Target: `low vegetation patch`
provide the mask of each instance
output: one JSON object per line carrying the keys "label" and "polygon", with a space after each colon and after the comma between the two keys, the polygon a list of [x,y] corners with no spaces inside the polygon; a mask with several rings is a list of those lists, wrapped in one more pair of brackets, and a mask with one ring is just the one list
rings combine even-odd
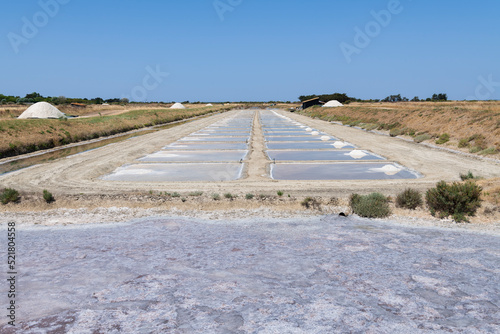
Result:
{"label": "low vegetation patch", "polygon": [[198,197],[203,195],[203,192],[201,191],[195,191],[197,192],[193,192],[189,193],[189,196],[194,197]]}
{"label": "low vegetation patch", "polygon": [[428,190],[426,194],[426,201],[432,215],[444,218],[451,216],[455,221],[459,222],[468,221],[467,216],[474,216],[477,210],[481,205],[481,200],[482,188],[473,181],[468,180],[464,183],[456,183],[448,184],[444,181],[439,182],[436,187]]}
{"label": "low vegetation patch", "polygon": [[308,209],[312,208],[317,210],[321,210],[321,203],[316,199],[312,197],[306,197],[301,203],[301,205]]}
{"label": "low vegetation patch", "polygon": [[255,196],[254,194],[248,193],[245,195],[245,197],[248,201],[249,200],[253,199]]}
{"label": "low vegetation patch", "polygon": [[391,213],[389,205],[389,199],[383,195],[379,193],[371,193],[373,194],[366,195],[352,194],[350,200],[350,204],[352,211],[356,214],[361,217],[372,218],[381,218],[388,217]]}
{"label": "low vegetation patch", "polygon": [[399,208],[403,208],[413,210],[423,205],[423,200],[422,195],[419,191],[412,189],[408,189],[397,195],[396,200],[396,206]]}
{"label": "low vegetation patch", "polygon": [[217,201],[221,199],[220,195],[218,193],[214,193],[213,195],[212,193],[212,199],[215,201]]}
{"label": "low vegetation patch", "polygon": [[433,137],[429,134],[419,134],[421,135],[417,135],[414,139],[414,142],[419,143],[421,143],[427,140],[433,139],[431,138]]}
{"label": "low vegetation patch", "polygon": [[13,203],[15,203],[19,201],[20,200],[20,196],[18,191],[14,189],[10,188],[5,188],[0,195],[0,202],[5,205],[12,202]]}
{"label": "low vegetation patch", "polygon": [[234,200],[237,196],[230,193],[225,193],[224,196],[225,198],[230,200]]}
{"label": "low vegetation patch", "polygon": [[446,143],[449,142],[450,138],[450,135],[446,133],[442,134],[436,141],[436,144],[441,145]]}
{"label": "low vegetation patch", "polygon": [[50,204],[51,203],[55,201],[55,199],[53,195],[49,191],[45,190],[43,190],[43,198],[45,201],[45,202]]}

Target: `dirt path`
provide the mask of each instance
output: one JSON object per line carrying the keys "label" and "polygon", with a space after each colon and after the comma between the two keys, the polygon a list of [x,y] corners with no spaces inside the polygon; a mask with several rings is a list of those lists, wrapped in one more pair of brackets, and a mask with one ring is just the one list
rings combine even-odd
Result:
{"label": "dirt path", "polygon": [[295,196],[308,195],[329,196],[346,196],[354,192],[365,193],[375,191],[391,194],[395,194],[405,188],[410,187],[423,190],[433,186],[440,180],[453,181],[459,179],[459,174],[471,170],[474,174],[487,178],[500,176],[500,164],[433,149],[424,146],[394,138],[383,136],[282,111],[282,113],[305,124],[380,155],[422,173],[425,177],[415,180],[349,181],[277,181],[262,177],[263,167],[263,142],[260,127],[255,128],[250,159],[258,163],[249,167],[249,177],[242,180],[227,182],[169,182],[155,183],[121,182],[101,181],[100,177],[127,163],[132,163],[138,158],[159,150],[166,145],[239,111],[216,115],[170,129],[146,135],[41,165],[35,166],[0,176],[0,185],[30,192],[40,192],[45,188],[59,196],[66,194],[119,194],[150,190],[183,192],[200,191],[208,193],[215,191],[227,191],[235,194],[256,193],[271,193],[276,194],[276,190],[282,190]]}

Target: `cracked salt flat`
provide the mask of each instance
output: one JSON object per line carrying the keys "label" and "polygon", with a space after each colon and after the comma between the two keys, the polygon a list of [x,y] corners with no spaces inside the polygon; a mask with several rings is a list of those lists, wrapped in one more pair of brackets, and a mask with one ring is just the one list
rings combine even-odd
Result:
{"label": "cracked salt flat", "polygon": [[387,163],[383,164],[377,163],[366,163],[289,163],[271,164],[271,178],[278,180],[375,180],[398,179],[416,179],[420,177],[418,173],[409,170],[393,163]]}
{"label": "cracked salt flat", "polygon": [[362,160],[367,161],[372,160],[384,160],[386,159],[369,152],[360,150],[344,151],[282,151],[268,150],[267,153],[268,157],[272,160],[281,161],[337,161]]}
{"label": "cracked salt flat", "polygon": [[227,151],[223,152],[209,151],[159,151],[139,159],[137,160],[144,162],[238,162],[247,156],[248,151]]}
{"label": "cracked salt flat", "polygon": [[177,163],[154,163],[146,164],[132,164],[117,168],[114,172],[101,178],[106,181],[152,182],[201,181],[206,181],[210,182],[214,181],[231,181],[241,178],[244,164],[240,163],[185,163],[181,164]]}
{"label": "cracked salt flat", "polygon": [[[326,216],[303,219],[272,219],[206,220],[175,217],[154,217],[126,223],[47,227],[19,227],[19,257],[22,261],[23,272],[16,331],[6,324],[7,317],[0,317],[0,333],[169,333],[472,333],[500,333],[500,237],[435,228],[408,228],[382,221]],[[6,285],[0,285],[0,293],[6,295]],[[458,245],[467,245],[462,252],[456,252]]]}

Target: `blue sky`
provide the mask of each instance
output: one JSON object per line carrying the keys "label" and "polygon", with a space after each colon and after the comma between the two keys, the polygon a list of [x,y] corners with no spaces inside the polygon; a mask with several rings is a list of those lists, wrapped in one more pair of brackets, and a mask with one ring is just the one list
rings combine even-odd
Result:
{"label": "blue sky", "polygon": [[[479,98],[500,99],[500,4],[499,0],[467,1],[396,0],[346,1],[318,0],[303,1],[225,0],[140,1],[124,0],[53,0],[27,1],[4,2],[0,16],[0,94],[22,96],[35,90],[45,96],[94,97],[108,98],[129,96],[148,101],[240,101],[297,100],[299,95],[340,92],[363,99],[379,98],[398,93],[408,97],[429,97],[434,93],[447,93],[450,99]],[[340,45],[356,48],[356,52],[346,57]],[[372,14],[381,12],[387,14],[379,24]],[[364,34],[370,34],[356,41],[356,27]],[[148,72],[157,70],[162,74],[153,77]],[[33,25],[37,31],[29,30],[28,25]]]}

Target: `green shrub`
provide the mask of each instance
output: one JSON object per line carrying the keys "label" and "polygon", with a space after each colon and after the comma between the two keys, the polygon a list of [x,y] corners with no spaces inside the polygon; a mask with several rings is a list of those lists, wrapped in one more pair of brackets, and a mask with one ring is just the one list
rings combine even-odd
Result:
{"label": "green shrub", "polygon": [[419,135],[414,138],[414,142],[419,143],[423,142],[432,138],[432,136],[428,134],[422,134],[420,135]]}
{"label": "green shrub", "polygon": [[391,212],[389,205],[389,201],[387,197],[379,193],[374,193],[367,195],[363,196],[358,194],[351,195],[350,201],[350,205],[353,212],[361,217],[372,218],[383,218],[389,216]]}
{"label": "green shrub", "polygon": [[201,191],[195,191],[197,192],[193,192],[189,193],[189,196],[196,197],[202,196],[203,194],[203,192]]}
{"label": "green shrub", "polygon": [[400,208],[411,209],[409,210],[414,210],[418,207],[421,207],[423,204],[422,194],[418,191],[413,189],[407,189],[401,193],[397,195],[396,200],[396,206]]}
{"label": "green shrub", "polygon": [[450,138],[449,134],[445,133],[443,134],[436,140],[436,144],[440,144],[438,145],[444,144],[448,142],[449,142]]}
{"label": "green shrub", "polygon": [[319,210],[321,209],[321,203],[317,200],[314,198],[310,197],[306,197],[301,203],[301,205],[308,209],[313,208]]}
{"label": "green shrub", "polygon": [[236,198],[236,196],[230,193],[225,193],[224,196],[226,199],[234,200],[232,199]]}
{"label": "green shrub", "polygon": [[52,194],[48,191],[47,190],[43,190],[43,199],[44,199],[46,203],[51,203],[55,201],[55,199]]}
{"label": "green shrub", "polygon": [[393,128],[395,129],[391,129],[389,134],[390,134],[391,137],[394,137],[402,135],[406,133],[406,130],[405,129],[397,128]]}
{"label": "green shrub", "polygon": [[254,194],[248,193],[245,195],[245,198],[248,200],[250,200],[254,198]]}
{"label": "green shrub", "polygon": [[278,191],[277,194],[279,197],[282,197],[284,193],[283,191]]}
{"label": "green shrub", "polygon": [[171,195],[171,197],[176,198],[182,197],[181,196],[179,193],[175,192]]}
{"label": "green shrub", "polygon": [[458,183],[448,184],[444,181],[439,182],[436,186],[436,188],[429,189],[426,194],[426,201],[432,215],[438,215],[441,219],[451,215],[456,222],[467,221],[466,216],[473,216],[481,205],[481,198],[482,188],[472,181],[469,180],[465,183]]}
{"label": "green shrub", "polygon": [[216,201],[220,200],[221,198],[219,194],[215,193],[213,194],[212,195],[212,199]]}
{"label": "green shrub", "polygon": [[498,152],[495,147],[492,147],[488,148],[477,153],[480,155],[490,155],[497,154]]}
{"label": "green shrub", "polygon": [[461,148],[465,148],[470,146],[469,141],[469,139],[467,138],[463,138],[462,140],[461,138],[458,144],[458,147]]}
{"label": "green shrub", "polygon": [[476,178],[470,170],[467,174],[460,174],[460,177],[462,181],[471,180],[476,179]]}
{"label": "green shrub", "polygon": [[483,150],[481,147],[477,146],[474,146],[470,148],[469,151],[471,153],[477,153]]}
{"label": "green shrub", "polygon": [[18,202],[20,198],[19,193],[17,190],[9,188],[7,188],[3,190],[3,191],[0,195],[0,199],[1,203],[5,205],[11,202],[16,203],[14,202]]}

